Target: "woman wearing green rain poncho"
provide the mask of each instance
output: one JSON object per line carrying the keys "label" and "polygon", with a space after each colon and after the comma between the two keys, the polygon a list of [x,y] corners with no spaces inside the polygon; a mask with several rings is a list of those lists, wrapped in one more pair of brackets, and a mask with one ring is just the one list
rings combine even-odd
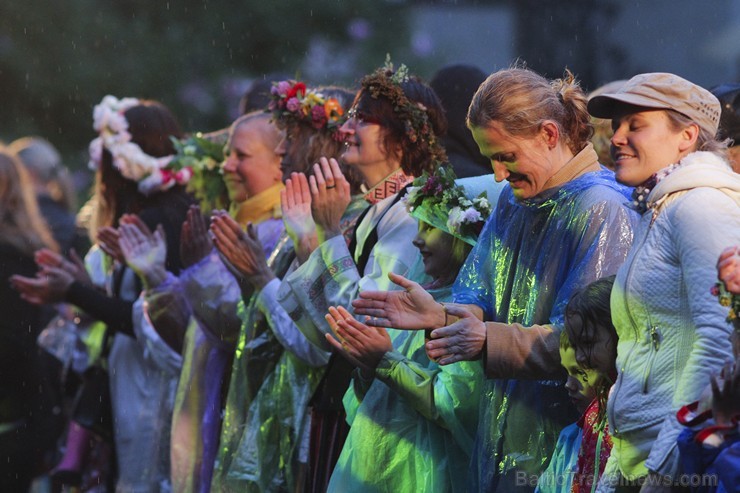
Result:
{"label": "woman wearing green rain poncho", "polygon": [[[355,319],[343,308],[331,307],[327,320],[341,343],[330,335],[325,336],[332,346],[357,367],[353,375],[353,381],[344,398],[350,432],[330,481],[328,490],[361,492],[380,491],[465,491],[465,481],[453,478],[454,471],[467,471],[478,418],[478,398],[481,394],[484,377],[480,365],[468,362],[442,367],[428,358],[424,348],[425,338],[422,332],[368,327]],[[466,186],[455,185],[454,174],[449,167],[441,167],[431,176],[425,175],[415,181],[407,196],[406,205],[412,216],[419,219],[418,233],[412,242],[422,255],[425,272],[433,279],[426,287],[437,301],[451,301],[451,288],[460,268],[471,249],[501,189],[490,176],[458,181]]]}

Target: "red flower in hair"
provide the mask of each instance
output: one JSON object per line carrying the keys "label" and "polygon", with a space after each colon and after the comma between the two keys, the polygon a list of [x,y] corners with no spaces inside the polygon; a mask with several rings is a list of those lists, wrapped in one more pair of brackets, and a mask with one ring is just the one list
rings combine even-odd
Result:
{"label": "red flower in hair", "polygon": [[302,82],[298,82],[293,85],[285,95],[285,99],[287,100],[293,97],[297,97],[299,93],[301,98],[305,96],[306,92],[306,85]]}

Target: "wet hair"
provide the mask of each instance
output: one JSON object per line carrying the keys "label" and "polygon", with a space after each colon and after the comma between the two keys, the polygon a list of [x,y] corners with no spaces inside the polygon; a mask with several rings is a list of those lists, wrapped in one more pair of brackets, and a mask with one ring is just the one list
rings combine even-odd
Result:
{"label": "wet hair", "polygon": [[[609,276],[598,280],[591,283],[581,290],[572,295],[565,309],[565,322],[566,328],[561,335],[561,345],[564,334],[575,350],[581,349],[586,352],[586,365],[585,370],[592,368],[591,357],[593,347],[585,347],[579,342],[586,331],[606,330],[615,344],[618,338],[615,327],[612,322],[610,304],[611,293],[616,276]],[[605,375],[596,387],[596,395],[599,405],[599,410],[595,425],[596,429],[603,429],[606,425],[606,408],[609,392],[614,375]],[[575,317],[579,317],[581,321],[579,334],[574,334],[570,328],[569,321]]]}
{"label": "wet hair", "polygon": [[229,141],[230,141],[235,131],[241,126],[249,123],[253,123],[259,121],[264,121],[267,125],[260,128],[262,135],[265,139],[265,145],[271,149],[275,149],[280,142],[281,134],[277,127],[271,124],[272,117],[271,114],[258,110],[259,111],[254,111],[241,116],[232,123],[229,133]]}
{"label": "wet hair", "polygon": [[[574,348],[579,348],[585,351],[587,355],[587,365],[591,368],[591,357],[592,347],[586,347],[579,342],[587,332],[594,332],[598,330],[607,330],[610,338],[616,341],[617,337],[616,330],[612,322],[610,304],[611,291],[614,284],[615,276],[609,276],[593,282],[571,296],[565,308],[565,332]],[[570,322],[576,317],[580,319],[580,333],[573,333]]]}
{"label": "wet hair", "polygon": [[[151,199],[139,191],[137,182],[124,178],[113,164],[112,157],[108,150],[104,148],[99,170],[96,176],[95,191],[97,206],[92,218],[90,234],[92,241],[99,227],[116,225],[119,218],[125,213],[136,213],[150,204]],[[183,135],[178,122],[169,109],[160,102],[149,100],[141,100],[140,104],[127,110],[124,114],[128,123],[128,131],[131,135],[131,141],[139,145],[143,152],[153,157],[162,157],[175,154],[175,149],[170,137],[181,139]],[[183,193],[183,187],[176,186],[164,193]],[[152,199],[161,194],[152,194]]]}
{"label": "wet hair", "polygon": [[45,247],[58,251],[58,246],[40,213],[31,182],[26,170],[15,155],[5,148],[0,146],[0,242],[13,246],[24,254],[30,256],[38,249]]}
{"label": "wet hair", "polygon": [[587,98],[572,73],[566,70],[563,78],[550,81],[529,69],[516,67],[493,73],[483,82],[474,96],[468,109],[467,124],[469,128],[485,128],[495,121],[500,123],[507,132],[514,136],[527,137],[535,135],[545,121],[553,121],[558,127],[561,137],[572,152],[576,154],[586,147],[593,133],[593,129],[587,109]]}
{"label": "wet hair", "polygon": [[[431,173],[438,160],[447,160],[444,152],[438,144],[432,145],[419,139],[414,141],[407,131],[407,122],[399,117],[392,101],[384,97],[375,97],[364,87],[358,94],[354,104],[358,110],[377,120],[382,125],[383,147],[388,156],[398,151],[402,169],[406,174],[414,176],[421,176],[425,171]],[[431,125],[433,134],[438,138],[444,135],[447,130],[447,119],[441,103],[434,90],[416,77],[409,77],[407,81],[399,83],[404,96],[410,101],[423,105],[426,110],[429,125]]]}
{"label": "wet hair", "polygon": [[[702,126],[697,125],[699,132],[696,143],[696,151],[705,151],[714,153],[726,160],[727,155],[726,153],[729,142],[729,139],[718,140],[716,136]],[[672,110],[664,110],[668,119],[670,125],[673,130],[679,132],[695,122],[688,117],[682,114]]]}
{"label": "wet hair", "polygon": [[[337,138],[336,133],[321,129],[317,129],[310,125],[293,121],[288,124],[279,119],[277,124],[286,131],[287,146],[286,155],[291,160],[289,164],[293,171],[302,172],[308,175],[313,174],[313,165],[318,162],[321,157],[334,158],[338,160],[344,148],[343,140]],[[327,98],[336,98],[346,113],[351,105],[356,93],[348,89],[336,86],[321,86],[316,89]],[[352,194],[359,192],[362,180],[358,172],[340,162],[340,168],[350,184]]]}

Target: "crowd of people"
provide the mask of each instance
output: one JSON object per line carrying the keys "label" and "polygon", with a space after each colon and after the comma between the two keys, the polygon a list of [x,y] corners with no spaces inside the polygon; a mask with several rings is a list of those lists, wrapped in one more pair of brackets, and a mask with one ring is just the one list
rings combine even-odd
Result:
{"label": "crowd of people", "polygon": [[90,163],[96,179],[91,199],[77,213],[59,155],[45,139],[27,137],[0,148],[0,249],[1,295],[0,490],[26,493],[35,477],[47,476],[51,491],[186,492],[601,492],[740,492],[740,144],[740,83],[706,89],[671,73],[644,73],[586,94],[572,73],[551,81],[527,68],[513,67],[487,75],[472,65],[445,66],[428,83],[389,62],[361,79],[356,90],[290,80],[258,81],[240,103],[242,115],[225,130],[185,134],[171,111],[158,101],[107,96],[94,108]]}

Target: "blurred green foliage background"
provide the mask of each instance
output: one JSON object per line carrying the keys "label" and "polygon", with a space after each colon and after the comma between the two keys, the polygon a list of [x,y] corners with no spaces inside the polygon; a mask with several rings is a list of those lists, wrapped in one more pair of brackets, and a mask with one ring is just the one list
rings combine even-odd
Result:
{"label": "blurred green foliage background", "polygon": [[[175,111],[185,131],[212,130],[227,126],[236,115],[239,99],[251,80],[270,74],[302,77],[310,73],[312,83],[333,82],[352,84],[357,77],[383,63],[389,40],[403,45],[406,31],[404,5],[375,0],[313,0],[307,3],[288,0],[168,0],[118,0],[114,1],[70,0],[55,2],[47,0],[3,1],[0,18],[0,97],[2,108],[0,139],[8,141],[26,134],[43,135],[62,151],[70,168],[84,167],[87,144],[93,137],[91,110],[106,94],[158,99]],[[326,59],[326,53],[342,53],[341,61]]]}

